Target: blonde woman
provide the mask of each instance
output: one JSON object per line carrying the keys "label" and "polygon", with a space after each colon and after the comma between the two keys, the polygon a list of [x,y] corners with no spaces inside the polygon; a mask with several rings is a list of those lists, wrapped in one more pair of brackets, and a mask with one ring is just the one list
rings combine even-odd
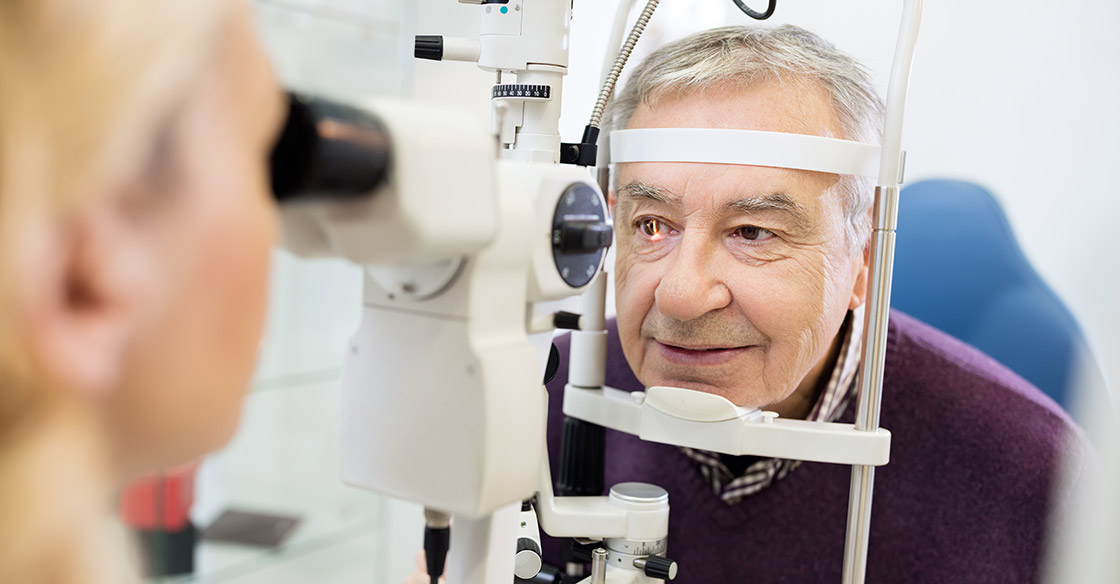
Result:
{"label": "blonde woman", "polygon": [[266,176],[267,157],[283,112],[281,96],[253,32],[246,5],[229,0],[0,0],[0,582],[123,582],[135,579],[123,542],[111,519],[113,490],[135,473],[190,459],[223,444],[231,436],[254,364],[263,321],[274,218]]}

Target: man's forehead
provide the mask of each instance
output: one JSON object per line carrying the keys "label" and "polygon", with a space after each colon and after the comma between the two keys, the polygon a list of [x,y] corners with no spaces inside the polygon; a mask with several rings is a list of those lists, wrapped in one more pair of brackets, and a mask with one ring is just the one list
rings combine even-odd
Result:
{"label": "man's forehead", "polygon": [[729,81],[692,91],[666,91],[652,96],[638,105],[628,123],[627,129],[650,128],[719,128],[770,131],[833,137],[839,137],[842,132],[827,92],[818,83],[791,79],[765,81],[748,85],[741,82]]}
{"label": "man's forehead", "polygon": [[[684,209],[684,195],[690,194],[688,203],[693,207],[701,205],[721,210],[783,208],[801,222],[816,212],[819,200],[838,179],[838,175],[799,170],[719,164],[639,162],[616,165],[619,201],[658,201]],[[839,125],[825,91],[817,83],[795,80],[761,82],[748,85],[732,82],[714,85],[694,92],[667,92],[639,105],[626,129],[651,128],[723,128],[806,134],[833,137],[839,134]],[[743,200],[764,203],[760,205],[738,203]]]}

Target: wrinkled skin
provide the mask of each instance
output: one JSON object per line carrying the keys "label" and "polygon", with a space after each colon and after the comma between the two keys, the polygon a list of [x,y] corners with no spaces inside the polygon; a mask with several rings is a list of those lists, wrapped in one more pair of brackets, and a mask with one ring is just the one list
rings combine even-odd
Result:
{"label": "wrinkled skin", "polygon": [[[866,274],[866,254],[852,251],[844,232],[845,220],[837,175],[769,167],[692,163],[631,163],[619,165],[617,187],[611,198],[617,234],[616,293],[619,332],[626,359],[645,386],[670,385],[722,395],[739,406],[764,407],[787,417],[805,417],[813,405],[824,369],[833,363],[839,350],[838,332],[848,311],[863,303]],[[843,137],[824,92],[811,84],[767,82],[750,88],[722,84],[699,93],[662,96],[638,107],[627,128],[685,127],[746,129]]]}

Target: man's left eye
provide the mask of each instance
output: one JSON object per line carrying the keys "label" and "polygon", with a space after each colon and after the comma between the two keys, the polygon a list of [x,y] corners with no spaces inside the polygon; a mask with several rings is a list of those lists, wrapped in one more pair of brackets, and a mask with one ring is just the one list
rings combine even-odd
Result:
{"label": "man's left eye", "polygon": [[734,233],[737,236],[748,241],[764,241],[774,236],[773,232],[757,226],[748,225],[737,228]]}

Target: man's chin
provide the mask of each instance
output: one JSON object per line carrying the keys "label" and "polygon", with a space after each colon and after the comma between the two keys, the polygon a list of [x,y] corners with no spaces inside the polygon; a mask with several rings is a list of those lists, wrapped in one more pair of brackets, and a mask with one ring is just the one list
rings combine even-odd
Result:
{"label": "man's chin", "polygon": [[725,384],[712,383],[696,380],[665,378],[655,376],[650,378],[650,383],[645,383],[646,387],[662,386],[682,388],[720,396],[728,400],[737,406],[751,408],[761,407],[760,404],[765,402],[760,401],[757,396],[752,396],[750,392],[743,389],[731,387]]}

